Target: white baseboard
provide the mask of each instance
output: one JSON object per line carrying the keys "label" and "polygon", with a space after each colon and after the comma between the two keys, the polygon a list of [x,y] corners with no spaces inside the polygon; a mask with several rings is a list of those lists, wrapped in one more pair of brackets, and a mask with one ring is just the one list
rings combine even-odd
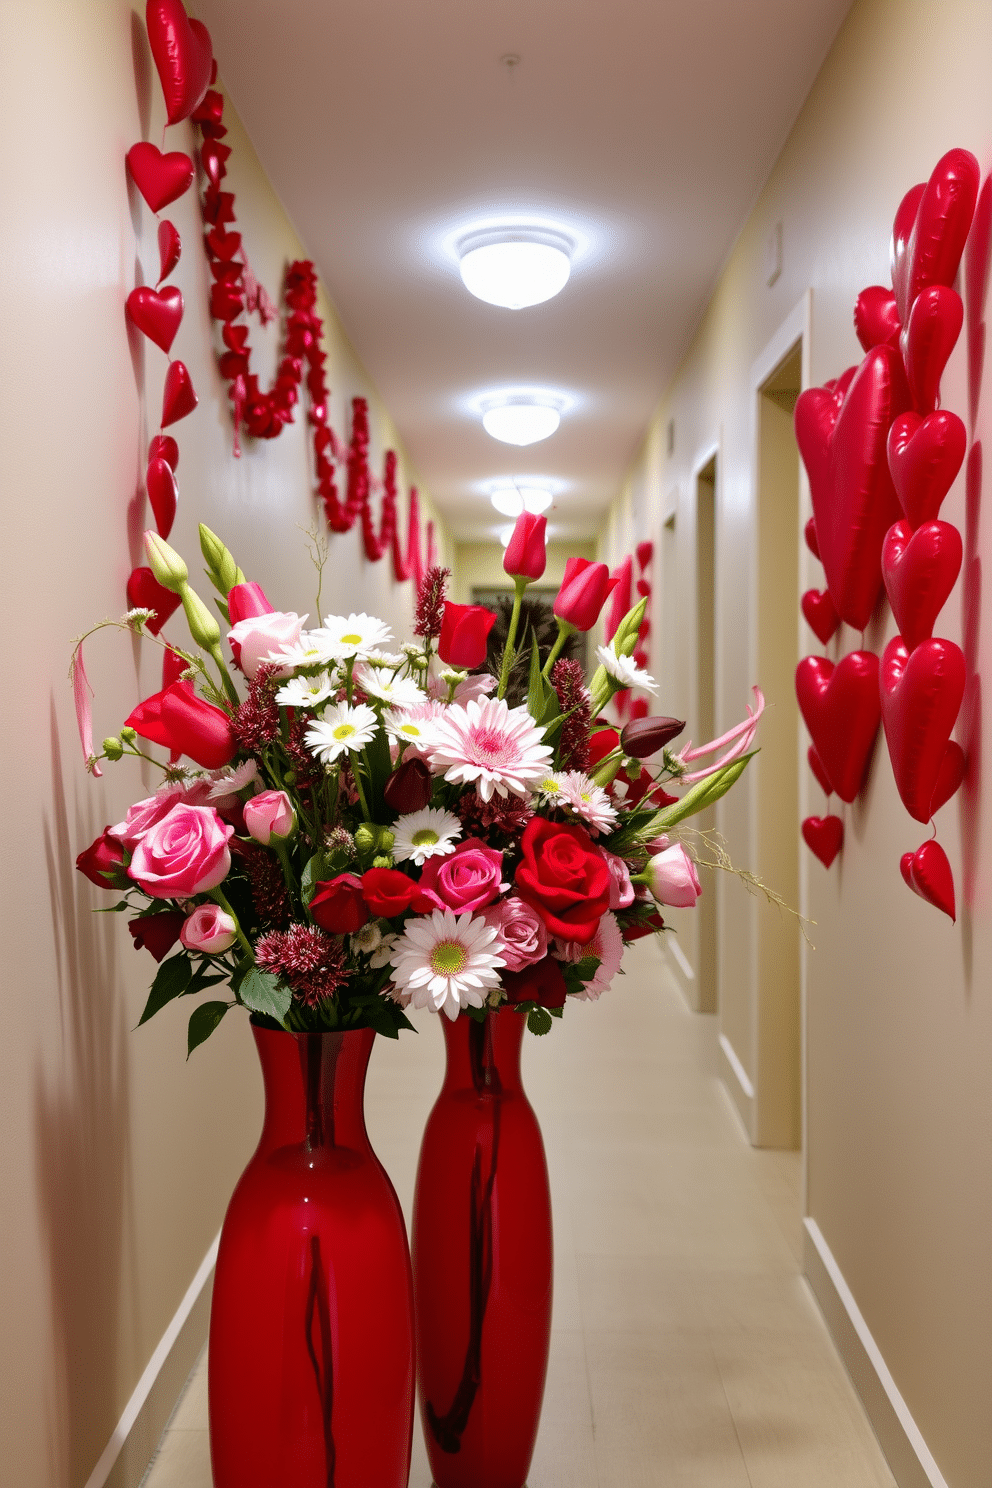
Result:
{"label": "white baseboard", "polygon": [[804,1272],[824,1315],[830,1331],[863,1404],[899,1488],[949,1488],[945,1481],[889,1370],[846,1281],[815,1220],[804,1218]]}
{"label": "white baseboard", "polygon": [[85,1488],[137,1488],[146,1470],[185,1381],[206,1340],[213,1276],[219,1242],[219,1234],[214,1240],[136,1386],[111,1437],[88,1479]]}

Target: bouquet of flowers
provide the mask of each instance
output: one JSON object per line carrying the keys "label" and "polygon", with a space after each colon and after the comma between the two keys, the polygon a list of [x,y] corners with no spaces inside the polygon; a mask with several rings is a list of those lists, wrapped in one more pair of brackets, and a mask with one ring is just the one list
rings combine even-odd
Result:
{"label": "bouquet of flowers", "polygon": [[[738,728],[699,748],[669,749],[685,725],[676,719],[645,716],[617,731],[600,715],[616,691],[658,688],[632,659],[647,600],[624,616],[587,687],[578,663],[560,655],[569,635],[593,628],[613,585],[606,565],[572,557],[553,607],[559,633],[545,658],[519,625],[523,595],[545,569],[545,519],[524,513],[503,558],[516,592],[507,641],[491,672],[485,666],[491,611],[444,601],[446,569],[429,569],[418,592],[414,639],[395,650],[389,627],[369,614],[326,615],[310,630],[305,615],[276,611],[214,533],[200,526],[201,548],[227,630],[228,658],[217,619],[191,586],[183,558],[154,532],[144,535],[149,564],[158,584],[183,606],[194,646],[188,650],[166,643],[163,689],[136,706],[123,727],[93,754],[87,702],[79,715],[89,769],[129,756],[153,761],[145,741],[168,751],[161,786],[79,855],[76,867],[97,885],[117,892],[137,947],[146,947],[160,963],[141,1022],[171,1001],[225,983],[229,996],[197,1003],[189,1021],[189,1051],[207,1038],[231,1007],[241,1005],[266,1026],[314,1032],[369,1027],[396,1038],[410,1006],[480,1019],[506,1003],[519,1010],[534,1033],[546,1033],[570,998],[597,999],[618,972],[625,943],[663,928],[659,905],[693,905],[701,889],[694,861],[672,829],[726,793],[744,770],[763,703],[760,692]],[[80,641],[72,658],[78,710],[87,693]],[[137,609],[119,623],[157,633],[155,612]],[[512,707],[506,691],[525,661],[526,698]]]}

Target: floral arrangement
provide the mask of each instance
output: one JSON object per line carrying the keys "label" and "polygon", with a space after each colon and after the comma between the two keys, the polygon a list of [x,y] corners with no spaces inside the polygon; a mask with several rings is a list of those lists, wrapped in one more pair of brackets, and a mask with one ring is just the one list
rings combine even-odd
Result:
{"label": "floral arrangement", "polygon": [[[229,660],[216,617],[191,587],[186,563],[157,533],[144,534],[148,561],[157,581],[183,604],[194,648],[167,647],[162,690],[142,702],[94,755],[81,641],[73,654],[73,677],[88,768],[129,756],[154,761],[145,742],[168,750],[161,786],[79,855],[77,866],[91,881],[120,895],[112,910],[129,913],[129,931],[160,963],[141,1022],[171,1001],[225,983],[230,997],[197,1003],[189,1022],[190,1052],[239,1004],[266,1025],[300,1031],[370,1027],[395,1038],[412,1007],[481,1019],[506,1003],[525,1015],[533,1033],[547,1032],[570,998],[597,999],[618,971],[626,942],[664,929],[659,906],[692,906],[701,890],[695,862],[672,829],[728,791],[747,764],[763,700],[730,733],[699,748],[669,749],[685,725],[666,716],[638,718],[617,732],[600,715],[617,691],[657,686],[632,658],[647,600],[624,616],[588,686],[577,663],[559,655],[569,635],[593,628],[614,583],[605,564],[571,558],[553,606],[558,635],[545,659],[531,636],[526,702],[512,707],[505,696],[514,661],[528,646],[518,635],[523,595],[545,569],[545,519],[524,513],[503,558],[516,590],[507,643],[493,671],[484,669],[492,612],[444,601],[446,570],[432,567],[419,587],[413,640],[395,651],[389,627],[369,614],[331,615],[309,630],[306,615],[276,611],[212,531],[200,526],[201,548],[227,630]],[[146,627],[155,612],[134,609],[119,624]]]}

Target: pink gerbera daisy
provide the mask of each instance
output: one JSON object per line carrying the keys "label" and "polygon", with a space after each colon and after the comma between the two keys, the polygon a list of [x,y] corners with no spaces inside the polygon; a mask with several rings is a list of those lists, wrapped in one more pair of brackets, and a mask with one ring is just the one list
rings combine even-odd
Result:
{"label": "pink gerbera daisy", "polygon": [[545,729],[536,725],[525,707],[510,708],[502,698],[471,699],[464,707],[456,704],[449,706],[434,724],[428,755],[430,768],[450,782],[474,783],[479,796],[485,803],[496,793],[504,797],[510,792],[520,796],[528,796],[530,784],[548,773],[552,758],[552,748],[541,743]]}
{"label": "pink gerbera daisy", "polygon": [[595,832],[610,830],[616,821],[617,813],[604,789],[593,782],[587,774],[577,770],[571,770],[558,777],[559,789],[553,798],[554,804],[569,810],[582,819]]}

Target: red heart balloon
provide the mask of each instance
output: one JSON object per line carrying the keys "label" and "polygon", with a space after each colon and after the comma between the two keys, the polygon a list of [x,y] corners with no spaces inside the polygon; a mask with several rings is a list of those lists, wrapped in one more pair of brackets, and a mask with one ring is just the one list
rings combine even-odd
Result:
{"label": "red heart balloon", "polygon": [[174,224],[168,220],[164,220],[159,223],[157,238],[160,256],[160,273],[158,283],[162,282],[169,275],[179,262],[181,255],[181,240],[180,235]]}
{"label": "red heart balloon", "polygon": [[934,624],[956,581],[962,562],[962,540],[956,527],[944,521],[925,521],[914,532],[910,523],[904,520],[893,524],[884,540],[881,561],[884,582],[897,626],[910,653],[923,640],[931,637]]}
{"label": "red heart balloon", "polygon": [[810,769],[828,798],[834,791],[822,761],[817,752],[815,746],[810,745],[807,752],[807,757]]}
{"label": "red heart balloon", "polygon": [[890,247],[890,264],[892,281],[899,319],[904,324],[911,304],[908,293],[909,263],[909,243],[915,223],[919,204],[927,188],[927,182],[921,182],[911,188],[902,199],[895,216]]}
{"label": "red heart balloon", "polygon": [[842,819],[834,815],[823,817],[809,816],[800,824],[803,838],[809,848],[825,867],[829,868],[843,845],[844,827]]}
{"label": "red heart balloon", "polygon": [[237,232],[225,232],[216,228],[206,235],[206,243],[211,254],[218,259],[225,261],[230,261],[241,246],[241,234]]}
{"label": "red heart balloon", "polygon": [[137,567],[132,572],[127,583],[126,590],[129,609],[146,608],[156,612],[145,624],[145,629],[156,636],[181,603],[179,596],[159,584],[149,567]]}
{"label": "red heart balloon", "polygon": [[128,316],[141,332],[168,354],[183,317],[184,309],[183,295],[178,287],[170,286],[160,291],[144,286],[133,290],[127,297],[126,306]]}
{"label": "red heart balloon", "polygon": [[952,289],[939,285],[924,289],[914,301],[907,326],[899,339],[913,401],[918,410],[925,413],[932,411],[938,402],[940,382],[947,361],[957,341],[963,322],[963,306],[960,296]]}
{"label": "red heart balloon", "polygon": [[910,524],[913,528],[935,518],[962,465],[967,442],[965,426],[957,415],[947,410],[939,410],[922,418],[915,412],[906,412],[893,420],[887,439],[888,466],[899,501]]}
{"label": "red heart balloon", "polygon": [[236,326],[228,322],[222,327],[222,339],[231,351],[241,354],[247,350],[247,340],[249,332],[249,327],[242,325]]}
{"label": "red heart balloon", "polygon": [[883,286],[874,285],[862,290],[857,299],[854,312],[854,326],[859,341],[866,352],[874,346],[887,343],[897,344],[901,327],[894,293]]}
{"label": "red heart balloon", "polygon": [[805,657],[796,669],[796,690],[799,707],[828,780],[842,800],[852,803],[863,785],[880,718],[878,678],[878,658],[871,652],[855,651],[844,657],[836,666],[825,657]]}
{"label": "red heart balloon", "polygon": [[936,840],[926,841],[915,853],[903,853],[900,863],[900,871],[908,886],[923,899],[949,916],[953,922],[956,918],[955,891],[952,871],[944,850]]}
{"label": "red heart balloon", "polygon": [[967,760],[963,749],[954,739],[948,743],[939,771],[931,803],[931,811],[933,815],[957,792],[964,778]]}
{"label": "red heart balloon", "polygon": [[956,276],[975,210],[980,180],[980,167],[974,155],[957,147],[949,151],[938,161],[921,196],[907,248],[906,303],[900,306],[900,319],[906,323],[906,312],[923,289],[934,285],[952,286]]}
{"label": "red heart balloon", "polygon": [[635,551],[638,563],[642,571],[648,567],[652,560],[653,554],[653,542],[648,539],[637,544]]}
{"label": "red heart balloon", "polygon": [[826,645],[837,630],[840,622],[828,590],[820,591],[811,588],[801,596],[801,608],[805,619],[822,644]]}
{"label": "red heart balloon", "polygon": [[809,389],[801,394],[795,408],[795,433],[809,477],[818,544],[830,594],[839,617],[856,629],[865,629],[881,591],[880,552],[885,533],[900,514],[886,457],[885,439],[893,419],[911,404],[901,357],[895,347],[884,345],[869,350],[838,408],[835,395],[824,389]]}
{"label": "red heart balloon", "polygon": [[164,384],[161,424],[163,428],[185,417],[197,407],[198,400],[187,369],[181,361],[174,361],[169,363]]}
{"label": "red heart balloon", "polygon": [[183,195],[192,183],[194,175],[193,163],[189,156],[181,152],[162,153],[155,145],[141,141],[128,151],[126,158],[130,172],[141,194],[153,212],[157,212]]}
{"label": "red heart balloon", "polygon": [[146,488],[155,519],[157,530],[162,539],[167,539],[173,525],[177,509],[178,487],[174,473],[168,462],[161,456],[149,461],[146,473]]}
{"label": "red heart balloon", "polygon": [[148,453],[149,461],[161,458],[165,460],[175,473],[178,467],[179,457],[179,448],[177,442],[172,436],[157,434],[150,442]]}
{"label": "red heart balloon", "polygon": [[901,636],[896,636],[884,650],[879,675],[882,721],[897,788],[907,810],[918,822],[930,821],[937,782],[963,696],[965,681],[965,662],[960,648],[948,640],[933,638],[921,641],[910,654]]}
{"label": "red heart balloon", "polygon": [[189,19],[181,0],[146,0],[146,25],[152,54],[160,79],[166,104],[168,123],[174,124],[189,117],[203,100],[211,81],[213,60],[211,39],[205,25]]}
{"label": "red heart balloon", "polygon": [[807,520],[804,529],[804,536],[806,544],[810,552],[818,559],[820,558],[819,548],[816,531],[815,518],[811,517]]}

